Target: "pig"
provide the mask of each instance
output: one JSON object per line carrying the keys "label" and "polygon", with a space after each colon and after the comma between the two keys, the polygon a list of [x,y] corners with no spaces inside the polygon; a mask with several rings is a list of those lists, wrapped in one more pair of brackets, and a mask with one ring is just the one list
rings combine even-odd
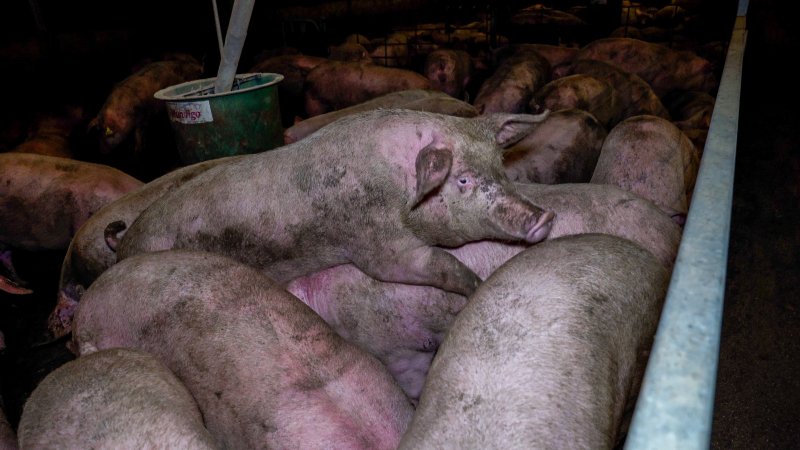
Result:
{"label": "pig", "polygon": [[328,50],[329,52],[329,59],[339,61],[343,61],[356,62],[365,61],[372,62],[369,51],[361,44],[350,42],[345,42],[337,46],[330,46]]}
{"label": "pig", "polygon": [[524,51],[530,50],[534,51],[547,60],[550,65],[551,69],[572,63],[579,50],[578,48],[572,47],[544,44],[519,44],[514,47]]}
{"label": "pig", "polygon": [[[18,450],[18,440],[15,432],[5,415],[2,401],[0,398],[0,449],[5,450]],[[0,341],[2,337],[0,333]]]}
{"label": "pig", "polygon": [[82,356],[107,348],[131,347],[152,353],[177,375],[197,401],[207,427],[220,448],[330,448],[332,442],[343,448],[394,449],[412,414],[411,404],[379,361],[341,339],[311,309],[260,272],[224,256],[199,251],[175,250],[133,256],[111,267],[90,286],[76,311],[72,343]]}
{"label": "pig", "polygon": [[627,239],[601,234],[588,234],[558,238],[530,247],[498,268],[476,291],[454,321],[434,359],[412,423],[400,443],[399,449],[454,448],[543,448],[612,449],[620,442],[625,416],[634,405],[669,280],[669,272],[650,253]]}
{"label": "pig", "polygon": [[420,74],[409,70],[385,67],[365,62],[353,62],[329,61],[319,65],[310,71],[306,79],[305,92],[304,97],[306,114],[310,117],[351,106],[391,92],[412,89],[431,89],[429,80]]}
{"label": "pig", "polygon": [[76,106],[65,108],[61,111],[46,113],[37,118],[26,140],[11,150],[12,152],[31,153],[66,158],[70,158],[74,156],[71,146],[70,138],[74,130],[83,118],[83,108]]}
{"label": "pig", "polygon": [[[388,369],[412,401],[418,400],[430,362],[455,317],[467,302],[466,297],[430,287],[380,282],[368,276],[351,264],[337,266],[292,280],[286,289],[307,304],[341,336],[379,359]],[[629,239],[651,252],[666,267],[672,268],[681,238],[681,228],[650,201],[615,186],[579,183],[554,185],[516,184],[520,193],[539,202],[547,209],[556,212],[553,227],[546,240],[574,234],[603,233]],[[486,278],[507,260],[527,248],[527,244],[515,244],[489,240],[470,243],[454,249],[446,249],[482,278]]]}
{"label": "pig", "polygon": [[373,40],[371,43],[372,50],[369,55],[374,63],[380,65],[388,67],[405,67],[408,63],[409,58],[408,37],[403,33],[393,33],[386,37]]}
{"label": "pig", "polygon": [[144,183],[118,170],[108,166],[63,158],[27,153],[0,153],[0,242],[15,248],[32,251],[65,249],[76,231],[85,221],[102,207],[129,192],[140,187]]}
{"label": "pig", "polygon": [[530,134],[514,145],[505,153],[503,163],[506,174],[511,181],[548,184],[588,182],[591,178],[606,135],[605,129],[591,113],[578,109],[565,109],[552,113]]}
{"label": "pig", "polygon": [[70,242],[61,267],[57,304],[48,317],[48,329],[54,338],[59,338],[69,333],[71,329],[71,320],[80,297],[88,286],[103,272],[116,262],[117,226],[120,222],[132,223],[138,215],[158,198],[212,167],[239,159],[239,155],[200,162],[174,170],[130,192],[101,208],[80,227]]}
{"label": "pig", "polygon": [[686,217],[699,166],[699,153],[691,141],[683,134],[679,128],[667,120],[653,116],[644,115],[628,118],[610,131],[602,147],[595,170],[590,181],[592,183],[617,185],[650,200],[673,217],[676,222],[682,224]]}
{"label": "pig", "polygon": [[519,10],[513,14],[510,20],[512,24],[521,25],[552,25],[560,27],[584,27],[588,24],[573,14],[572,14],[545,6],[539,3]]}
{"label": "pig", "polygon": [[130,348],[111,348],[88,354],[68,362],[48,374],[33,391],[24,406],[18,429],[20,448],[158,448],[213,449],[217,448],[213,438],[203,424],[203,419],[196,403],[187,389],[165,365],[150,354]]}
{"label": "pig", "polygon": [[473,117],[478,115],[477,110],[470,104],[453,98],[446,94],[433,89],[413,89],[394,92],[351,106],[312,117],[298,122],[284,131],[284,143],[289,144],[295,142],[342,117],[359,112],[383,108],[398,108],[425,111],[462,117]]}
{"label": "pig", "polygon": [[[616,94],[622,112],[618,120],[623,120],[632,116],[645,114],[657,116],[669,120],[671,117],[661,101],[648,84],[635,74],[629,73],[610,64],[593,60],[577,60],[569,68],[569,73],[563,74],[584,74],[609,83]],[[612,122],[612,126],[617,124]]]}
{"label": "pig", "polygon": [[716,87],[716,79],[713,66],[709,61],[689,51],[675,51],[663,45],[630,38],[606,38],[593,41],[582,48],[576,58],[598,60],[612,64],[626,71],[637,75],[650,84],[656,94],[661,97],[674,90],[691,90],[711,93]]}
{"label": "pig", "polygon": [[305,116],[304,101],[304,83],[310,71],[322,63],[329,61],[329,59],[315,56],[295,54],[297,55],[280,55],[265,59],[253,66],[248,72],[253,73],[278,73],[284,75],[283,81],[278,84],[278,93],[282,124],[285,128],[291,126],[297,116]]}
{"label": "pig", "polygon": [[698,129],[703,129],[707,130],[710,126],[711,119],[715,103],[715,99],[711,95],[704,92],[692,91],[683,91],[681,92],[673,91],[672,95],[669,95],[664,98],[664,104],[669,110],[674,123],[683,130]]}
{"label": "pig", "polygon": [[524,113],[534,93],[550,80],[550,67],[548,62],[535,51],[525,50],[518,50],[501,64],[489,78],[481,85],[473,104],[481,114],[498,113]]}
{"label": "pig", "polygon": [[533,112],[539,112],[546,110],[557,111],[563,109],[576,108],[584,110],[592,114],[605,128],[610,130],[619,121],[622,114],[620,101],[615,90],[608,81],[600,79],[584,74],[575,74],[552,80],[536,92],[529,105],[529,109]]}
{"label": "pig", "polygon": [[98,129],[101,135],[100,150],[104,153],[109,153],[135,131],[136,149],[140,151],[143,145],[144,130],[156,114],[164,111],[164,102],[153,98],[156,92],[167,87],[200,78],[202,74],[202,65],[196,61],[172,60],[149,63],[123,80],[115,86],[97,115],[89,124],[90,128]]}
{"label": "pig", "polygon": [[76,231],[88,218],[105,205],[142,185],[141,181],[109,166],[38,154],[17,152],[0,154],[0,258],[7,274],[0,276],[0,290],[14,294],[32,293],[16,275],[10,252],[14,249],[32,251],[65,249]]}
{"label": "pig", "polygon": [[439,49],[428,54],[425,62],[424,73],[434,89],[438,89],[452,97],[469,101],[466,89],[471,80],[473,69],[473,64],[470,56],[465,50],[459,50]]}
{"label": "pig", "polygon": [[378,280],[437,286],[445,290],[468,295],[480,281],[474,273],[447,253],[432,245],[457,246],[469,241],[492,238],[538,242],[549,232],[553,215],[518,195],[502,171],[501,151],[531,132],[548,115],[492,115],[488,117],[465,118],[401,109],[384,109],[349,115],[298,142],[209,169],[158,199],[141,213],[122,237],[117,250],[118,262],[137,253],[178,248],[200,249],[224,254],[261,269],[279,283],[334,265],[350,262]]}

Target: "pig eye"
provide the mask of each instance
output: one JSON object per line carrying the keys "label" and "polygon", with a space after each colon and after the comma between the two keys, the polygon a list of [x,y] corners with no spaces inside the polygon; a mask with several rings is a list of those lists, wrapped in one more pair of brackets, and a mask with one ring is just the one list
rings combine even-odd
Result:
{"label": "pig eye", "polygon": [[458,187],[461,192],[464,192],[472,187],[474,183],[472,177],[465,175],[461,175],[456,179]]}

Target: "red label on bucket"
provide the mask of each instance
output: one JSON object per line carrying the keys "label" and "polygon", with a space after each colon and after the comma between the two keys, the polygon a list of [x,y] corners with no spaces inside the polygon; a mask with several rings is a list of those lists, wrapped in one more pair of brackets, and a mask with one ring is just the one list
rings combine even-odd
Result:
{"label": "red label on bucket", "polygon": [[213,117],[208,100],[199,102],[167,102],[167,110],[171,121],[186,124],[191,124],[213,122]]}

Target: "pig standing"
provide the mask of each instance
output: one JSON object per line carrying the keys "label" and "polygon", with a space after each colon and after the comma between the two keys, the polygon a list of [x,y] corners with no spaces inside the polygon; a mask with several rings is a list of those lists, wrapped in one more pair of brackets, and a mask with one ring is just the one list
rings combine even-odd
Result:
{"label": "pig standing", "polygon": [[107,153],[122,143],[135,130],[136,145],[135,149],[140,151],[143,145],[144,130],[155,115],[164,110],[164,102],[153,98],[156,92],[167,87],[196,79],[202,75],[202,67],[197,61],[193,60],[175,60],[154,62],[146,65],[114,87],[98,114],[90,123],[90,127],[98,129],[102,137],[100,142],[102,151]]}
{"label": "pig standing", "polygon": [[580,109],[565,109],[550,114],[533,132],[511,147],[504,156],[503,162],[506,174],[511,181],[548,184],[588,182],[591,178],[607,132],[593,115]]}
{"label": "pig standing", "polygon": [[196,399],[207,426],[221,448],[329,448],[333,443],[340,448],[394,449],[411,416],[411,406],[396,383],[377,360],[344,341],[309,308],[257,270],[220,255],[180,250],[138,255],[121,262],[106,271],[89,287],[76,312],[73,342],[81,355],[119,346],[138,348],[154,354],[177,375]]}
{"label": "pig standing", "polygon": [[431,89],[413,89],[394,92],[351,106],[312,117],[298,122],[284,131],[284,143],[289,144],[295,142],[342,117],[360,112],[384,108],[395,108],[425,111],[462,117],[473,117],[478,115],[477,111],[472,105],[454,98],[444,93]]}
{"label": "pig standing", "polygon": [[453,323],[432,364],[415,416],[400,445],[399,449],[452,448],[537,448],[612,449],[618,442],[625,412],[634,405],[669,279],[668,271],[647,251],[625,239],[599,233],[559,238],[531,247],[504,264],[481,285]]}
{"label": "pig standing", "polygon": [[104,271],[116,262],[117,231],[122,231],[115,228],[121,223],[132,223],[144,209],[166,193],[172,190],[212,167],[236,160],[241,156],[233,156],[200,162],[180,168],[166,174],[117,199],[99,210],[80,227],[70,242],[61,269],[57,304],[48,319],[48,328],[56,338],[69,334],[74,309],[86,288]]}
{"label": "pig standing", "polygon": [[468,100],[466,89],[471,80],[473,69],[473,64],[470,56],[465,50],[458,50],[440,49],[432,52],[427,55],[423,72],[427,79],[430,80],[432,88],[437,89],[455,98]]}
{"label": "pig standing", "polygon": [[629,73],[605,62],[590,60],[577,60],[569,68],[569,73],[563,74],[584,74],[607,82],[612,86],[621,109],[620,120],[637,115],[647,114],[670,119],[670,115],[659,98],[647,83],[635,74]]}
{"label": "pig standing", "polygon": [[24,406],[19,426],[19,441],[21,449],[54,448],[129,448],[156,448],[213,449],[217,448],[213,438],[203,424],[203,418],[194,400],[186,388],[166,366],[150,354],[133,349],[115,348],[95,352],[66,363],[47,375],[33,391]]}
{"label": "pig standing", "polygon": [[563,109],[578,108],[591,113],[608,131],[621,119],[622,113],[620,101],[616,92],[608,81],[600,79],[584,74],[575,74],[552,80],[536,92],[528,108],[534,112],[540,112],[544,110],[557,111]]}
{"label": "pig standing", "polygon": [[548,62],[535,51],[522,49],[517,51],[500,65],[495,71],[481,86],[475,98],[474,105],[481,114],[496,113],[524,113],[534,93],[549,81],[551,69]]}
{"label": "pig standing", "polygon": [[376,97],[397,91],[412,89],[430,89],[430,83],[424,76],[409,70],[386,67],[364,62],[329,61],[319,65],[310,71],[306,79],[305,92],[305,106],[306,114],[310,117],[357,104]]}
{"label": "pig standing", "polygon": [[409,56],[408,41],[407,35],[403,33],[392,33],[388,37],[376,39],[371,42],[372,51],[369,55],[374,63],[380,65],[390,67],[405,67],[408,63]]}
{"label": "pig standing", "polygon": [[[344,338],[381,360],[409,397],[414,401],[419,398],[431,360],[455,317],[467,302],[466,297],[430,287],[380,282],[366,275],[351,264],[337,266],[296,279],[288,284],[287,289],[307,304]],[[566,184],[551,185],[517,184],[520,193],[538,202],[546,209],[557,213],[548,240],[568,235],[591,233],[604,233],[631,240],[651,252],[666,267],[672,267],[681,237],[680,227],[651,202],[612,185]],[[482,278],[487,278],[495,269],[526,248],[526,244],[512,244],[495,241],[478,241],[448,251]]]}
{"label": "pig standing", "polygon": [[630,38],[607,38],[593,41],[581,49],[575,59],[590,59],[610,63],[626,71],[637,75],[650,84],[656,94],[661,97],[674,90],[690,90],[710,92],[716,88],[716,77],[711,63],[689,51],[675,51],[663,45]]}
{"label": "pig standing", "polygon": [[682,224],[687,213],[699,166],[699,153],[693,144],[677,127],[667,120],[657,117],[644,115],[627,119],[616,126],[608,135],[604,143],[590,183],[612,184],[635,193],[653,202],[673,217],[675,221]]}
{"label": "pig standing", "polygon": [[417,111],[385,109],[350,115],[293,144],[212,168],[163,196],[142,212],[121,240],[117,253],[118,262],[136,253],[177,248],[194,248],[225,254],[260,269],[280,283],[327,267],[350,262],[378,280],[434,286],[468,296],[481,280],[455,258],[432,245],[457,246],[469,241],[492,238],[538,242],[546,237],[553,216],[518,195],[502,171],[501,151],[531,132],[547,115],[496,115],[469,119]]}

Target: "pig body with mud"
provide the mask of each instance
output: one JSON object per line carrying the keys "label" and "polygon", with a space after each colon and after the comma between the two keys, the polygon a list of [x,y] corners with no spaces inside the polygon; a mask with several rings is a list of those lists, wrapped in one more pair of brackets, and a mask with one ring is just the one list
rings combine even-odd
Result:
{"label": "pig body with mud", "polygon": [[544,110],[557,111],[564,109],[576,108],[589,112],[609,131],[620,119],[622,112],[617,94],[611,84],[607,81],[584,74],[575,74],[552,80],[536,92],[530,104],[530,110],[534,112],[540,112]]}
{"label": "pig body with mud", "polygon": [[76,313],[73,341],[81,356],[106,348],[131,347],[150,352],[176,374],[197,401],[206,425],[221,448],[329,448],[334,444],[341,448],[394,449],[412,414],[411,404],[379,361],[344,341],[309,308],[257,270],[220,255],[203,252],[178,250],[133,256],[117,264],[98,278],[84,295]]}
{"label": "pig body with mud", "polygon": [[327,267],[350,262],[378,280],[434,286],[468,296],[481,281],[473,272],[450,255],[433,245],[457,246],[470,241],[493,238],[537,242],[547,237],[553,216],[517,194],[502,170],[501,150],[529,134],[547,115],[494,115],[469,119],[415,111],[386,109],[348,116],[293,144],[212,168],[161,197],[142,213],[123,236],[117,251],[118,262],[137,253],[179,248],[198,249],[224,254],[261,269],[280,283]]}
{"label": "pig body with mud", "polygon": [[19,425],[19,439],[21,448],[152,448],[213,449],[217,448],[212,436],[204,426],[200,411],[188,390],[165,365],[148,353],[126,348],[113,348],[85,355],[59,367],[45,377],[26,401]]}
{"label": "pig body with mud", "polygon": [[49,331],[57,338],[70,333],[72,316],[79,300],[86,288],[103,272],[116,262],[116,226],[122,223],[130,224],[148,207],[160,197],[210,168],[236,160],[240,156],[233,156],[205,161],[183,167],[168,173],[122,196],[100,209],[81,226],[70,241],[61,269],[57,305],[48,320]]}
{"label": "pig body with mud", "polygon": [[24,282],[17,278],[11,259],[11,252],[15,249],[31,251],[63,249],[67,247],[76,231],[96,212],[108,203],[141,186],[142,182],[112,167],[64,158],[30,153],[0,153],[0,261],[8,275],[0,275],[0,289],[6,292],[21,294],[31,292],[26,289],[19,290]]}
{"label": "pig body with mud", "polygon": [[617,125],[608,135],[603,146],[590,182],[600,184],[613,184],[650,200],[682,224],[687,213],[699,166],[699,152],[689,138],[685,136],[679,128],[667,120],[653,116],[644,115],[629,118]]}
{"label": "pig body with mud", "polygon": [[588,182],[591,178],[606,135],[605,129],[591,113],[578,109],[565,109],[551,113],[533,132],[511,147],[506,154],[503,162],[507,176],[514,182],[542,183],[547,184]]}
{"label": "pig body with mud", "polygon": [[[669,113],[659,98],[646,81],[634,74],[625,71],[611,64],[602,61],[588,60],[577,60],[570,65],[562,75],[575,74],[584,74],[609,83],[613,88],[621,113],[617,119],[618,121],[633,116],[647,114],[670,119]],[[616,125],[612,120],[611,126]]]}
{"label": "pig body with mud", "polygon": [[521,49],[505,60],[481,86],[473,104],[481,114],[496,113],[526,113],[530,101],[536,91],[550,81],[550,73],[551,69],[549,63],[535,51]]}
{"label": "pig body with mud", "polygon": [[649,252],[627,240],[599,233],[558,238],[530,247],[501,266],[479,288],[455,320],[433,362],[415,415],[399,449],[456,448],[539,448],[612,449],[618,442],[626,411],[633,406],[657,324],[670,273]]}
{"label": "pig body with mud", "polygon": [[[287,285],[287,289],[307,304],[344,338],[381,360],[412,401],[419,398],[430,363],[452,322],[467,302],[467,297],[430,287],[380,282],[368,276],[349,263],[295,279]],[[651,252],[666,267],[672,267],[681,237],[680,227],[651,202],[615,186],[583,184],[559,184],[555,185],[517,184],[518,192],[536,201],[544,208],[556,214],[548,240],[563,236],[590,233],[603,233],[631,240]],[[514,244],[487,240],[470,243],[448,251],[484,279],[509,259],[527,248],[527,244]]]}
{"label": "pig body with mud", "polygon": [[305,106],[306,114],[311,117],[331,111],[354,105],[391,92],[413,89],[427,89],[431,88],[429,80],[420,74],[409,70],[387,67],[365,62],[328,61],[317,66],[310,71],[306,79],[305,92]]}
{"label": "pig body with mud", "polygon": [[473,117],[478,115],[477,110],[470,104],[433,89],[414,89],[394,92],[351,106],[322,114],[298,122],[284,131],[284,143],[289,144],[295,142],[314,132],[320,128],[348,115],[380,108],[397,108],[431,112],[462,117]]}
{"label": "pig body with mud", "polygon": [[656,94],[661,97],[674,90],[690,90],[706,92],[712,92],[717,85],[712,64],[707,60],[687,51],[675,51],[666,46],[631,38],[607,38],[593,41],[581,49],[575,59],[587,59],[603,61],[614,65],[626,71],[637,75],[650,84]]}

